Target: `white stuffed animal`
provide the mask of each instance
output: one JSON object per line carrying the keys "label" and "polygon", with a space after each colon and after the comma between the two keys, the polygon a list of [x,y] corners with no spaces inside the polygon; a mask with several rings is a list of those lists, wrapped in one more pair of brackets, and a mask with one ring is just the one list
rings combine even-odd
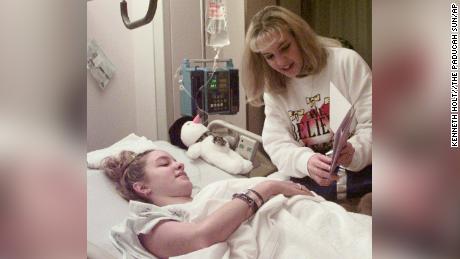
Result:
{"label": "white stuffed animal", "polygon": [[252,170],[253,166],[251,162],[242,157],[230,148],[228,143],[222,138],[217,136],[213,136],[211,132],[202,123],[198,114],[192,121],[189,121],[184,124],[181,129],[181,140],[188,148],[186,155],[192,159],[196,159],[201,156],[205,161],[231,174],[245,174]]}

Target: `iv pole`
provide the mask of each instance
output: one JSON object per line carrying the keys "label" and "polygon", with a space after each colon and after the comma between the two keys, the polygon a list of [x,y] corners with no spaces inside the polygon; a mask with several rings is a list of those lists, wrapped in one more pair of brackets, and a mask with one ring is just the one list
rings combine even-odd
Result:
{"label": "iv pole", "polygon": [[[202,60],[206,60],[206,49],[205,42],[206,38],[205,19],[206,8],[205,4],[206,0],[200,0],[200,8],[201,28],[201,41],[202,45],[201,48]],[[203,121],[205,126],[207,126],[208,117],[207,110],[204,106],[205,112],[196,112],[199,114]]]}
{"label": "iv pole", "polygon": [[201,57],[203,60],[206,59],[206,48],[205,44],[206,38],[205,18],[205,14],[206,10],[205,3],[206,0],[200,0],[200,9],[201,27],[201,39],[202,47],[201,49],[202,57]]}
{"label": "iv pole", "polygon": [[[200,0],[200,7],[201,29],[201,44],[202,42],[201,51],[201,59],[189,59],[188,61],[191,63],[198,63],[204,65],[205,67],[207,63],[216,62],[224,62],[229,66],[233,67],[233,64],[231,59],[207,59],[206,56],[206,1],[208,0]],[[208,118],[207,110],[204,106],[204,112],[198,112],[204,123],[203,123],[206,127]]]}

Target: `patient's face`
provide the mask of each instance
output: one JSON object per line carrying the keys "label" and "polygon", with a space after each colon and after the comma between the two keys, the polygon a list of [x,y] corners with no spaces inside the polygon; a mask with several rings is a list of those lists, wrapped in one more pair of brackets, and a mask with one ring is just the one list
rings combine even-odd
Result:
{"label": "patient's face", "polygon": [[146,171],[145,177],[146,181],[145,183],[152,191],[156,195],[172,197],[190,197],[192,192],[192,184],[184,170],[184,164],[177,161],[167,152],[157,150],[151,152],[147,155],[147,159],[145,171]]}

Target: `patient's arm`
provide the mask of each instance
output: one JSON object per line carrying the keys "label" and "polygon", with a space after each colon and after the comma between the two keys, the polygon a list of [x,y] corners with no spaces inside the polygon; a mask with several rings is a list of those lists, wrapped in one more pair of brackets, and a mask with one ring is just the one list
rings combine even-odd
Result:
{"label": "patient's arm", "polygon": [[198,223],[194,223],[170,221],[165,221],[160,223],[148,234],[141,239],[145,248],[154,255],[162,258],[166,258],[180,255],[208,247],[216,243],[224,241],[239,227],[242,222],[248,218],[253,213],[246,203],[238,199],[234,199],[226,204],[209,216],[203,221]]}
{"label": "patient's arm", "polygon": [[[160,223],[148,234],[141,236],[141,240],[145,248],[157,257],[166,258],[192,252],[226,240],[242,223],[252,215],[252,211],[246,203],[239,199],[233,199],[211,214],[202,221],[197,223],[166,221]],[[297,185],[291,182],[281,181],[265,181],[252,188],[260,193],[266,202],[272,195],[283,194],[287,196],[298,195],[311,195],[309,191],[304,188],[303,190],[298,189]]]}
{"label": "patient's arm", "polygon": [[200,229],[199,224],[193,223],[170,221],[164,221],[157,224],[148,234],[139,236],[143,246],[152,254],[160,258],[168,258],[170,257],[188,253],[194,251],[207,247],[205,240],[203,240],[203,235],[199,233]]}

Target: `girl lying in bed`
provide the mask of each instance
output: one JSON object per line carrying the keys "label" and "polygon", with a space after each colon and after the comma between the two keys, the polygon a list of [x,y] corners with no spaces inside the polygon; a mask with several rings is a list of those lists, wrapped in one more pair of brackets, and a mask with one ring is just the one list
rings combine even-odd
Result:
{"label": "girl lying in bed", "polygon": [[165,258],[187,254],[186,258],[301,258],[362,258],[371,258],[371,219],[367,216],[347,212],[339,206],[313,194],[303,186],[289,181],[268,180],[263,178],[237,179],[210,184],[192,198],[192,185],[184,169],[184,165],[173,158],[169,153],[158,150],[149,150],[139,154],[124,150],[118,157],[107,158],[104,162],[105,173],[114,181],[120,194],[130,202],[130,214],[126,221],[112,228],[111,235],[114,245],[128,258]]}

